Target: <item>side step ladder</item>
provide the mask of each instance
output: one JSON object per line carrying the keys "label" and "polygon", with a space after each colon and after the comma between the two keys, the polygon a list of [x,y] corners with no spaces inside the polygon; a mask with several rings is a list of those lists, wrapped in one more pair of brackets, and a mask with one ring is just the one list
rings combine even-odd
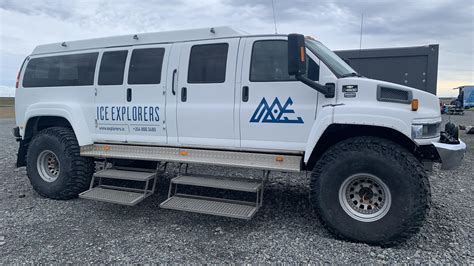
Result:
{"label": "side step ladder", "polygon": [[[262,205],[264,188],[265,172],[263,180],[255,180],[244,178],[235,178],[212,176],[190,175],[179,175],[171,180],[169,190],[168,199],[159,205],[162,208],[220,216],[250,220]],[[187,194],[179,193],[179,186],[190,186],[203,187],[245,192],[255,193],[256,202],[231,200],[220,198],[200,196]]]}
{"label": "side step ladder", "polygon": [[[90,189],[79,194],[80,198],[99,201],[132,206],[137,204],[154,193],[157,180],[157,171],[145,169],[129,168],[122,168],[116,167],[102,170],[94,174],[90,185]],[[103,184],[103,179],[123,180],[139,182],[143,183],[144,187],[141,189],[127,187],[108,185]],[[96,179],[98,179],[98,185],[94,186],[96,183]],[[150,190],[150,182],[152,182],[152,187]]]}

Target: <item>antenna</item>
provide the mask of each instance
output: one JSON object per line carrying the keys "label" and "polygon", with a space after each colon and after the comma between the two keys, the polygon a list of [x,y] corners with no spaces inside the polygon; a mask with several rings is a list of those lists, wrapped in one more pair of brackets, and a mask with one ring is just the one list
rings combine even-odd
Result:
{"label": "antenna", "polygon": [[361,51],[362,43],[363,27],[363,25],[364,13],[362,13],[361,20],[360,35],[360,46],[359,48]]}
{"label": "antenna", "polygon": [[272,5],[273,15],[274,24],[275,34],[278,34],[277,30],[276,17],[275,11],[274,0],[271,0]]}

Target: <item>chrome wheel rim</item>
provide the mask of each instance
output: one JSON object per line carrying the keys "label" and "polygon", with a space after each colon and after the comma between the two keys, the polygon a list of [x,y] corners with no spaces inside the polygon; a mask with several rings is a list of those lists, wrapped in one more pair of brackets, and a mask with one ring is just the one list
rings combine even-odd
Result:
{"label": "chrome wheel rim", "polygon": [[379,178],[374,175],[365,173],[360,173],[348,177],[342,184],[339,190],[339,201],[343,210],[352,218],[362,222],[374,222],[384,217],[389,211],[391,204],[391,195],[388,186]]}
{"label": "chrome wheel rim", "polygon": [[49,150],[43,150],[39,155],[37,161],[37,169],[40,176],[44,181],[49,182],[53,182],[58,178],[60,171],[60,163],[55,153]]}

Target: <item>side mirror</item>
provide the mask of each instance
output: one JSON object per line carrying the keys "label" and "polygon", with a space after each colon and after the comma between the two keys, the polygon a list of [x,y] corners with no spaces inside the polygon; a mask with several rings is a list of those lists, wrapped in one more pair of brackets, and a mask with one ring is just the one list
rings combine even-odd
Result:
{"label": "side mirror", "polygon": [[300,76],[306,74],[306,58],[305,39],[303,35],[299,34],[288,34],[288,75]]}
{"label": "side mirror", "polygon": [[309,79],[305,76],[306,72],[306,56],[305,37],[300,34],[288,34],[288,74],[291,76],[295,76],[296,79],[302,82],[312,88],[325,95],[326,98],[331,98],[335,97],[335,88],[334,84],[322,85]]}

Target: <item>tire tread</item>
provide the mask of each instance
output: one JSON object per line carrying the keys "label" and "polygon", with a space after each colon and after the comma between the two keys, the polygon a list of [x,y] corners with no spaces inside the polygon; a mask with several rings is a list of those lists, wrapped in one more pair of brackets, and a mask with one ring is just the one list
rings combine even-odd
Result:
{"label": "tire tread", "polygon": [[[41,131],[32,138],[31,143],[44,136],[48,136],[57,138],[59,142],[63,144],[65,148],[64,152],[67,157],[71,158],[71,168],[69,173],[72,177],[68,178],[64,189],[59,192],[51,194],[45,194],[36,186],[34,182],[31,182],[31,177],[28,175],[30,182],[38,194],[44,197],[61,200],[66,200],[74,198],[77,198],[78,194],[84,191],[89,187],[91,178],[94,172],[94,159],[80,156],[80,149],[75,135],[72,129],[64,127],[50,127]],[[27,161],[30,162],[34,161],[30,156],[30,152],[27,155]],[[28,167],[37,167],[31,163],[26,166]]]}
{"label": "tire tread", "polygon": [[359,151],[365,149],[370,149],[380,154],[380,156],[389,156],[397,161],[407,169],[413,169],[412,174],[417,178],[411,178],[418,184],[412,184],[419,187],[420,197],[418,202],[416,200],[415,213],[401,225],[406,230],[402,230],[400,234],[391,237],[379,243],[368,243],[371,244],[377,244],[383,246],[395,246],[405,241],[419,231],[429,211],[431,203],[431,191],[428,177],[421,162],[411,153],[407,150],[399,145],[386,139],[374,137],[357,137],[345,140],[333,146],[322,156],[313,169],[311,177],[311,188],[310,197],[312,198],[313,206],[318,216],[324,225],[328,230],[339,238],[351,241],[358,241],[355,239],[351,239],[343,235],[330,225],[325,218],[319,204],[313,202],[317,197],[317,193],[320,189],[318,180],[326,167],[332,162],[337,159],[340,154],[351,151]]}

